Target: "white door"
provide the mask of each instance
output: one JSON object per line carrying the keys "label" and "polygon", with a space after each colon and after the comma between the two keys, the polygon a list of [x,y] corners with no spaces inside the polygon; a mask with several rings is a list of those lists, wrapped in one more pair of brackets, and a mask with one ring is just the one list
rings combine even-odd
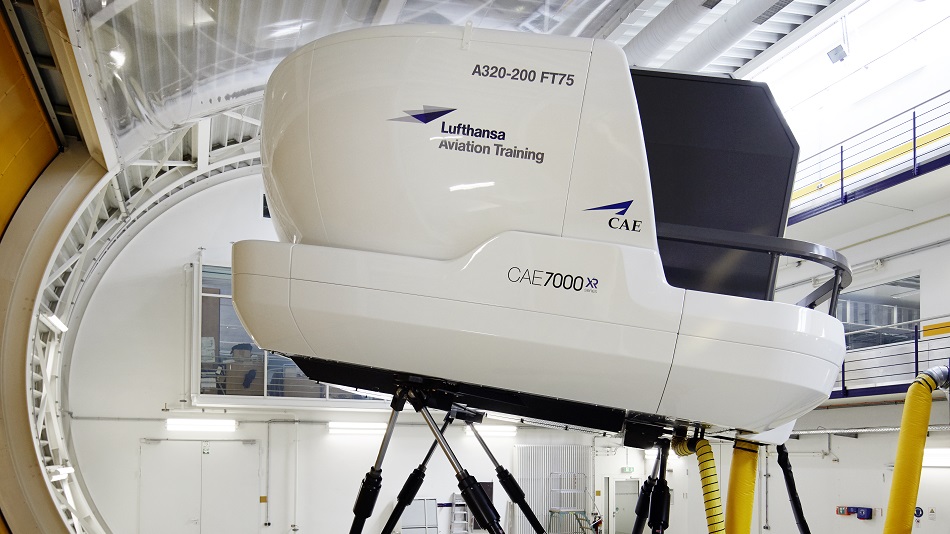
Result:
{"label": "white door", "polygon": [[191,534],[200,534],[201,502],[201,443],[182,441],[155,441],[141,443],[140,452],[139,533],[144,534],[166,534],[170,533]]}
{"label": "white door", "polygon": [[140,475],[139,534],[250,534],[259,532],[260,508],[259,447],[256,441],[145,441],[141,446]]}
{"label": "white door", "polygon": [[615,483],[615,491],[614,504],[615,508],[614,523],[614,532],[617,534],[624,534],[632,532],[636,517],[635,510],[639,494],[640,485],[639,480],[634,479],[630,480],[617,480]]}
{"label": "white door", "polygon": [[201,458],[202,467],[201,534],[250,534],[259,532],[260,506],[259,447],[256,441],[241,442],[237,441],[212,441],[204,443]]}

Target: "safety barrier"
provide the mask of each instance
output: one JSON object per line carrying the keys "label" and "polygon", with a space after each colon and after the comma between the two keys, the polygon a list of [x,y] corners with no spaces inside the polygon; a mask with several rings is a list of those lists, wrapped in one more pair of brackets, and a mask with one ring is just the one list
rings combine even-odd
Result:
{"label": "safety barrier", "polygon": [[[919,372],[937,365],[946,365],[950,359],[950,323],[942,322],[950,320],[950,316],[941,316],[852,331],[846,334],[846,342],[849,348],[838,379],[831,394],[831,398],[855,397],[899,393],[905,393]],[[860,348],[851,348],[859,338],[865,339],[872,335],[879,335],[884,343]],[[889,331],[911,331],[913,336],[891,336],[902,341],[888,343]]]}
{"label": "safety barrier", "polygon": [[799,161],[790,207],[789,226],[853,201],[870,195],[950,164],[950,90],[890,118],[838,144]]}

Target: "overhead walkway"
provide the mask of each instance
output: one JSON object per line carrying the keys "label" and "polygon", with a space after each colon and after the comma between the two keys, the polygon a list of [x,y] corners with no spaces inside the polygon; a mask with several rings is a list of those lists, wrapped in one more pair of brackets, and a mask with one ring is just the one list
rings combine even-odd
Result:
{"label": "overhead walkway", "polygon": [[827,149],[799,161],[790,209],[789,225],[800,222],[835,208],[903,183],[950,164],[950,90],[888,119]]}
{"label": "overhead walkway", "polygon": [[846,342],[849,348],[838,379],[831,394],[831,399],[837,399],[905,393],[916,377],[921,371],[937,365],[947,365],[950,354],[950,315],[930,317],[880,326],[855,329],[846,334]]}

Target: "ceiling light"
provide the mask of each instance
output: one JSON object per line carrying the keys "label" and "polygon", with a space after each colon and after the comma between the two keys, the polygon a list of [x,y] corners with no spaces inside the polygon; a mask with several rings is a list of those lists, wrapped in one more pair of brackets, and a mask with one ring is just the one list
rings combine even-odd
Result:
{"label": "ceiling light", "polygon": [[204,419],[166,419],[166,430],[171,431],[196,432],[236,432],[237,422],[234,420]]}
{"label": "ceiling light", "polygon": [[832,63],[837,63],[844,60],[848,55],[843,46],[844,45],[837,45],[834,49],[830,50],[827,54]]}
{"label": "ceiling light", "polygon": [[912,289],[914,290],[904,291],[906,292],[896,293],[891,295],[891,298],[898,299],[905,298],[903,297],[915,295],[919,293],[919,289]]}
{"label": "ceiling light", "polygon": [[328,422],[329,434],[362,435],[380,435],[384,434],[387,427],[386,423],[368,422]]}
{"label": "ceiling light", "polygon": [[55,482],[64,480],[68,478],[69,474],[74,473],[75,469],[72,467],[59,466],[58,465],[47,467],[47,470],[50,475],[50,481]]}
{"label": "ceiling light", "polygon": [[113,62],[115,68],[121,68],[124,64],[126,60],[126,56],[123,50],[115,49],[109,51],[109,55]]}
{"label": "ceiling light", "polygon": [[[477,430],[480,436],[484,438],[503,437],[515,437],[517,434],[517,427],[510,425],[479,425]],[[470,426],[466,425],[465,430],[467,435],[473,436],[474,434]]]}
{"label": "ceiling light", "polygon": [[58,333],[65,333],[68,329],[64,322],[55,315],[56,314],[40,314],[39,317],[40,321],[44,323],[48,327]]}

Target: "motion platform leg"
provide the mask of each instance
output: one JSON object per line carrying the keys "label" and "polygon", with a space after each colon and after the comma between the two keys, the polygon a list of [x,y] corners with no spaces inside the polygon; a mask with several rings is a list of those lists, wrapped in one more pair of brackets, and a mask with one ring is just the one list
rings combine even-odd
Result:
{"label": "motion platform leg", "polygon": [[635,509],[636,520],[633,527],[632,534],[642,534],[649,518],[651,497],[659,475],[660,461],[660,454],[658,451],[658,456],[652,473],[644,482],[641,488]]}
{"label": "motion platform leg", "polygon": [[382,478],[382,464],[394,431],[396,421],[399,413],[404,407],[407,398],[405,391],[399,390],[393,398],[391,405],[392,410],[376,461],[367,473],[363,480],[353,509],[354,519],[350,529],[350,534],[361,534],[366,520],[371,516],[381,488]]}
{"label": "motion platform leg", "polygon": [[482,526],[492,534],[505,534],[500,524],[500,516],[484,490],[474,477],[469,474],[461,465],[425,405],[424,398],[412,393],[409,399],[415,409],[421,414],[456,473],[462,496],[474,516]]}
{"label": "motion platform leg", "polygon": [[477,440],[495,467],[497,476],[501,485],[505,490],[511,500],[517,504],[534,530],[536,534],[545,534],[545,530],[527,503],[525,498],[525,494],[511,473],[498,462],[478,432],[475,426],[472,422],[466,422]]}
{"label": "motion platform leg", "polygon": [[[394,509],[382,531],[382,534],[392,534],[404,510],[414,499],[424,480],[428,462],[433,454],[438,443],[434,440],[423,460],[415,470],[410,474],[398,495]],[[451,413],[447,413],[439,433],[443,433],[452,421]]]}
{"label": "motion platform leg", "polygon": [[669,526],[669,516],[671,501],[671,493],[666,479],[667,463],[670,446],[670,440],[664,439],[658,442],[659,452],[659,472],[656,484],[653,490],[650,502],[650,518],[648,522],[652,534],[663,534]]}

